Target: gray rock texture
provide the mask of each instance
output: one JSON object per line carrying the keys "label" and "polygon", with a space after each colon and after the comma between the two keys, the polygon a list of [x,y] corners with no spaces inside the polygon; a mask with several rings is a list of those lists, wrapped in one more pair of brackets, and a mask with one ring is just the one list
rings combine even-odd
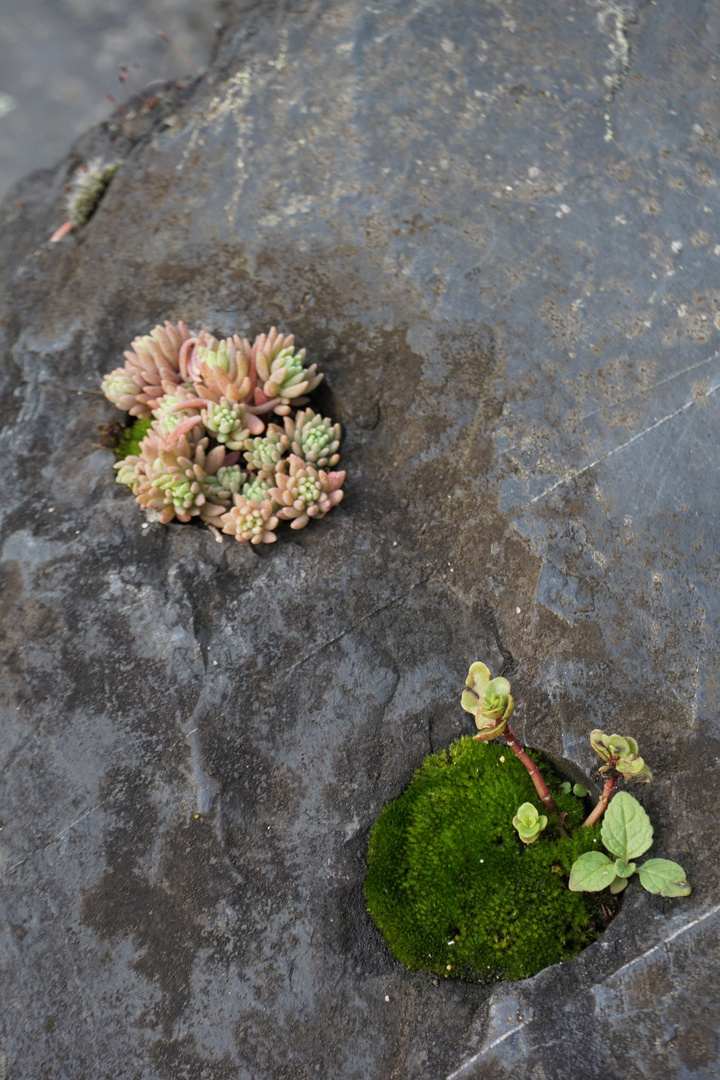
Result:
{"label": "gray rock texture", "polygon": [[[230,25],[209,73],[147,114],[94,129],[55,169],[24,180],[2,209],[2,630],[6,666],[2,713],[2,1076],[10,1080],[105,1078],[129,1080],[377,1080],[707,1078],[718,1076],[718,834],[720,353],[718,70],[720,19],[717,5],[540,0],[304,0],[233,5]],[[695,890],[687,900],[666,901],[633,888],[603,938],[577,958],[520,983],[478,987],[411,974],[394,961],[363,910],[366,837],[381,807],[400,792],[425,755],[471,729],[457,698],[470,660],[510,671],[524,740],[593,773],[587,734],[595,726],[635,734],[657,780],[640,794],[657,830],[654,853],[683,862]],[[115,417],[97,388],[131,337],[159,319],[178,318],[219,331],[256,333],[273,323],[295,333],[328,376],[318,400],[343,426],[347,500],[324,521],[259,552],[194,527],[149,525],[113,478],[109,451],[95,448],[96,426]],[[79,160],[109,151],[125,159],[90,225],[56,246],[45,241],[62,220],[63,187]]]}
{"label": "gray rock texture", "polygon": [[[65,153],[69,142],[112,111],[105,95],[109,94],[122,102],[128,99],[128,87],[119,85],[120,64],[125,64],[135,88],[159,79],[177,79],[206,66],[216,39],[215,26],[224,22],[224,0],[0,0],[0,197],[5,195],[11,184],[30,170],[48,166]],[[158,38],[158,30],[170,37],[172,48]]]}

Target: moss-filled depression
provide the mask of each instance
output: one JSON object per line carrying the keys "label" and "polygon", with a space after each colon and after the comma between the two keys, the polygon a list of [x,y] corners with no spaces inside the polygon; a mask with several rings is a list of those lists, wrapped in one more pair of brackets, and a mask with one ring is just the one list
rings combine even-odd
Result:
{"label": "moss-filled depression", "polygon": [[550,964],[573,957],[600,934],[617,900],[604,897],[604,914],[597,896],[568,891],[568,878],[572,863],[583,852],[600,849],[600,827],[582,828],[584,801],[559,789],[562,780],[541,755],[532,751],[560,813],[565,813],[570,836],[562,838],[552,820],[535,844],[523,844],[511,820],[525,801],[543,809],[527,771],[508,748],[463,737],[446,751],[427,758],[401,796],[384,808],[371,834],[365,892],[368,910],[397,958],[409,968],[475,981],[498,978],[517,979],[531,976]]}

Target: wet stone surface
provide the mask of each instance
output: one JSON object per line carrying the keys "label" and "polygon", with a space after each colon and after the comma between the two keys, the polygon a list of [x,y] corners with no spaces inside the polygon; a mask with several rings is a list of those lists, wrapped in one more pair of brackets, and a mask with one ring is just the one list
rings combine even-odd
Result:
{"label": "wet stone surface", "polygon": [[[436,1080],[440,1078],[712,1077],[717,1074],[718,840],[712,809],[718,794],[718,466],[720,462],[718,160],[718,13],[711,6],[564,2],[239,3],[209,74],[137,120],[91,131],[55,169],[26,179],[0,211],[2,394],[2,627],[5,673],[2,703],[2,1076],[21,1078]],[[469,662],[477,657],[511,672],[525,742],[593,770],[587,734],[595,725],[634,734],[658,779],[639,794],[655,825],[655,854],[681,861],[695,889],[687,900],[666,901],[630,887],[619,917],[583,955],[524,982],[483,987],[433,980],[401,969],[367,919],[361,894],[367,835],[381,807],[400,792],[426,754],[470,729],[457,697]],[[97,424],[115,418],[98,385],[132,336],[166,317],[224,332],[257,333],[273,323],[295,333],[328,376],[319,401],[343,426],[347,500],[326,519],[260,552],[192,527],[149,525],[112,476],[110,453],[94,447]],[[125,160],[89,226],[57,246],[44,241],[62,221],[63,186],[80,159],[111,151]]]}

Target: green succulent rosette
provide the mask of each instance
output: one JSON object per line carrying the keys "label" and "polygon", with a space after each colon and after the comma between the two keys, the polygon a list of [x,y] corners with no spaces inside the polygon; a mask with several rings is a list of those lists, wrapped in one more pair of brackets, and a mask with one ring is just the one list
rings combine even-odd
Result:
{"label": "green succulent rosette", "polygon": [[603,760],[605,764],[600,767],[600,772],[606,774],[614,770],[621,774],[627,779],[633,779],[642,782],[650,782],[652,778],[652,773],[638,752],[638,744],[633,738],[616,735],[607,735],[598,728],[591,732],[590,739],[592,748]]}
{"label": "green succulent rosette", "polygon": [[245,410],[243,406],[223,400],[219,405],[214,403],[202,409],[201,416],[204,427],[218,443],[225,445],[228,450],[235,451],[241,450],[250,434],[249,430],[245,425]]}
{"label": "green succulent rosette", "polygon": [[241,494],[251,503],[261,503],[270,497],[269,492],[275,485],[275,477],[274,474],[266,478],[261,478],[257,476],[245,483],[242,488]]}
{"label": "green succulent rosette", "polygon": [[467,689],[463,692],[461,700],[462,707],[474,716],[476,725],[480,733],[476,738],[482,741],[490,741],[503,733],[514,708],[514,701],[511,695],[509,682],[500,676],[492,680],[488,667],[479,661],[471,665],[466,682]]}
{"label": "green succulent rosette", "polygon": [[521,840],[524,844],[532,844],[547,826],[548,818],[544,815],[540,815],[532,803],[526,802],[520,806],[512,820],[512,824],[518,833]]}

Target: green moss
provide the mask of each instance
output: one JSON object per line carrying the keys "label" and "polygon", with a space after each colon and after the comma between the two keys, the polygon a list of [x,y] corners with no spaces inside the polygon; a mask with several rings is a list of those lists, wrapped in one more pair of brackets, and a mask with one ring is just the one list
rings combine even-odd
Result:
{"label": "green moss", "polygon": [[153,418],[148,417],[135,420],[131,426],[125,429],[116,445],[115,450],[116,456],[118,460],[122,460],[126,457],[132,455],[139,455],[140,451],[139,444],[148,432]]}
{"label": "green moss", "polygon": [[568,891],[570,866],[581,853],[600,848],[599,827],[579,828],[585,814],[582,799],[560,792],[561,779],[535,751],[530,754],[537,761],[560,812],[566,812],[571,837],[559,837],[551,822],[536,843],[524,846],[511,822],[518,806],[527,801],[543,809],[527,771],[508,748],[463,737],[446,752],[427,758],[402,795],[383,810],[371,834],[365,892],[368,910],[397,958],[411,969],[423,969],[439,976],[481,981],[492,978],[516,979],[530,976],[552,963],[571,958],[598,936],[604,926],[597,897]]}

